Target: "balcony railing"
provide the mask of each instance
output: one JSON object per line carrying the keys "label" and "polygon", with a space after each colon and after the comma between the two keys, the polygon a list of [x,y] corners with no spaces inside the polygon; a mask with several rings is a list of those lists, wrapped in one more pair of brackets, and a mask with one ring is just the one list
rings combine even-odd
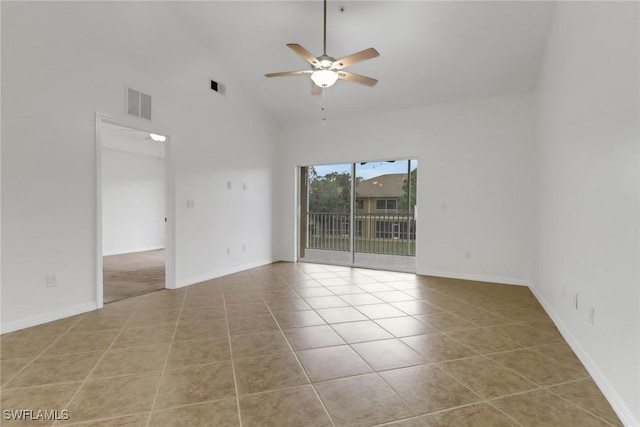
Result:
{"label": "balcony railing", "polygon": [[[405,213],[369,214],[356,213],[354,220],[354,252],[408,256],[415,256],[416,222],[414,215]],[[309,212],[307,216],[308,231],[306,248],[337,251],[350,251],[350,239],[351,221],[350,214],[324,213]]]}

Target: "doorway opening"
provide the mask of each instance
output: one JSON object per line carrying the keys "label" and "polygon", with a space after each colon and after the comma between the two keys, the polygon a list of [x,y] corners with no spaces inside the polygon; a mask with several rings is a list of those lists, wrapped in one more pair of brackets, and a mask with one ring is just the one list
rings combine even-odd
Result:
{"label": "doorway opening", "polygon": [[410,159],[341,164],[304,166],[300,170],[300,226],[299,259],[303,261],[386,269],[400,271],[415,272],[417,184],[418,160]]}
{"label": "doorway opening", "polygon": [[168,138],[164,135],[136,128],[118,121],[99,116],[97,126],[98,176],[98,282],[97,297],[98,306],[162,289],[172,287],[170,263],[171,256],[171,242],[168,224],[170,203],[167,196],[169,192]]}

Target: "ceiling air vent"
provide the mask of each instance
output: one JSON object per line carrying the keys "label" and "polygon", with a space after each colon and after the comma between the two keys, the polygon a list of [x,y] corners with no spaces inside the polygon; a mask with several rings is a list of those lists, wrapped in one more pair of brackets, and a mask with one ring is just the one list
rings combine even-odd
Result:
{"label": "ceiling air vent", "polygon": [[147,120],[151,120],[151,96],[135,90],[128,87],[127,94],[127,114],[142,118]]}

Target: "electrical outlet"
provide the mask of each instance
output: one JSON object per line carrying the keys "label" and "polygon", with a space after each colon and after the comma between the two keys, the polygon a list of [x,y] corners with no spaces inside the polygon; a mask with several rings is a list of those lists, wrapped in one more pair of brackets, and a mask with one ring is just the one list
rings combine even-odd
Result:
{"label": "electrical outlet", "polygon": [[577,310],[579,307],[579,295],[580,294],[576,293],[574,295],[574,308]]}
{"label": "electrical outlet", "polygon": [[58,282],[58,277],[57,273],[47,273],[46,280],[46,286],[49,287],[56,287]]}
{"label": "electrical outlet", "polygon": [[595,309],[594,307],[590,307],[589,310],[589,323],[592,325],[594,325],[595,313]]}
{"label": "electrical outlet", "polygon": [[227,181],[227,189],[231,190],[232,188],[232,183],[231,181]]}
{"label": "electrical outlet", "polygon": [[227,255],[231,255],[231,248],[229,247],[227,247]]}
{"label": "electrical outlet", "polygon": [[194,209],[195,207],[195,201],[193,199],[189,199],[185,202],[187,203],[187,208],[190,209]]}

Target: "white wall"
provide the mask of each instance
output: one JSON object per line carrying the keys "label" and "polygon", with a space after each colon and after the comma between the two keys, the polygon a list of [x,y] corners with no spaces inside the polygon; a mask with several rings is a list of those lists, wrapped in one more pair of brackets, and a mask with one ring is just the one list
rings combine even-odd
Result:
{"label": "white wall", "polygon": [[[278,130],[228,70],[221,68],[215,58],[177,21],[161,2],[3,2],[2,19],[2,124],[2,328],[5,332],[96,307],[96,258],[95,115],[96,111],[123,118],[125,85],[138,89],[153,96],[153,122],[136,121],[172,136],[176,203],[175,215],[176,233],[176,280],[179,286],[271,260],[271,175],[273,146]],[[225,96],[209,91],[209,78],[215,78],[226,86]],[[47,272],[58,272],[58,286],[47,288],[45,282]],[[195,209],[186,210],[186,199],[195,199]],[[233,181],[232,190],[226,190],[226,181]],[[247,243],[247,252],[240,251],[243,242]],[[238,184],[247,182],[247,192]]]}
{"label": "white wall", "polygon": [[[537,260],[533,275],[533,284],[536,293],[627,425],[640,425],[640,379],[639,232],[639,148],[639,53],[638,2],[559,2],[548,40],[539,83],[537,109],[537,189],[536,232]],[[594,325],[589,324],[588,307],[595,307]],[[579,293],[579,309],[572,308],[573,293]]]}
{"label": "white wall", "polygon": [[144,155],[106,148],[102,148],[102,235],[103,255],[111,255],[165,248],[165,168],[164,157]]}
{"label": "white wall", "polygon": [[[532,99],[530,93],[412,109],[347,120],[329,120],[326,125],[310,124],[286,129],[278,153],[281,163],[277,186],[281,191],[276,202],[281,209],[275,229],[278,236],[277,256],[290,261],[295,258],[295,190],[296,166],[322,163],[413,158],[419,159],[418,190],[417,273],[521,284],[529,284],[531,251],[530,214],[532,206],[531,165]],[[466,251],[470,251],[470,260],[465,257]]]}

